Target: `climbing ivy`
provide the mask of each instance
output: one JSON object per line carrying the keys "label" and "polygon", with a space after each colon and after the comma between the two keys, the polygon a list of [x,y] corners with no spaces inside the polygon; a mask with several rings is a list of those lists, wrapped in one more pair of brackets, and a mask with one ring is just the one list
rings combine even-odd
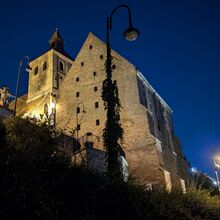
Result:
{"label": "climbing ivy", "polygon": [[103,99],[107,117],[105,127],[103,130],[103,134],[104,146],[108,154],[108,166],[107,173],[109,178],[112,179],[118,178],[122,179],[122,174],[119,159],[119,154],[121,147],[120,142],[123,141],[123,135],[124,131],[120,123],[120,107],[121,107],[119,98],[118,93],[118,89],[116,81],[112,82],[112,62],[111,49],[109,44],[107,44],[107,58],[105,62],[106,78],[103,82],[102,93],[102,99]]}

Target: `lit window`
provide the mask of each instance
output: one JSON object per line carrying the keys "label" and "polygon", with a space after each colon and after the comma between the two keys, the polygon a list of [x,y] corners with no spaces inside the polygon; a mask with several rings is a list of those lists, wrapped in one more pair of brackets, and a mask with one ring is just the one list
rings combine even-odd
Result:
{"label": "lit window", "polygon": [[79,97],[80,95],[80,93],[78,92],[76,92],[76,97]]}
{"label": "lit window", "polygon": [[39,66],[35,67],[34,72],[35,76],[36,75],[38,74],[38,67]]}
{"label": "lit window", "polygon": [[60,71],[64,71],[64,64],[61,60],[59,63],[59,69]]}
{"label": "lit window", "polygon": [[46,70],[47,68],[47,61],[45,61],[43,65],[43,70]]}
{"label": "lit window", "polygon": [[94,71],[93,74],[93,76],[96,76],[96,71]]}
{"label": "lit window", "polygon": [[81,66],[84,66],[84,62],[81,62]]}
{"label": "lit window", "polygon": [[76,80],[77,83],[79,81],[79,77],[77,77]]}
{"label": "lit window", "polygon": [[99,107],[99,103],[97,102],[95,102],[95,108],[98,108]]}
{"label": "lit window", "polygon": [[96,121],[96,126],[100,125],[100,120],[98,118]]}
{"label": "lit window", "polygon": [[95,93],[98,89],[98,87],[96,85],[94,88]]}

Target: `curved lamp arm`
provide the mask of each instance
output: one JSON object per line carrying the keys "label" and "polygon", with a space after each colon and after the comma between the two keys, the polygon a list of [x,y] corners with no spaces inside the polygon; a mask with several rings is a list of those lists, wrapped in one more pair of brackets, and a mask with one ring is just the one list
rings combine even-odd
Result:
{"label": "curved lamp arm", "polygon": [[124,4],[123,5],[119,5],[119,6],[113,9],[110,15],[110,21],[109,26],[111,31],[112,29],[112,17],[115,12],[120,8],[127,8],[128,12],[129,20],[129,28],[133,27],[132,26],[131,11],[129,6]]}
{"label": "curved lamp arm", "polygon": [[131,11],[129,6],[124,4],[122,5],[120,5],[114,9],[113,10],[110,15],[110,18],[107,17],[107,41],[109,41],[109,36],[108,38],[109,30],[111,31],[112,29],[112,18],[114,13],[120,8],[126,8],[128,11],[129,26],[124,32],[124,36],[128,41],[132,41],[136,40],[139,36],[140,34],[139,30],[135,28],[132,26]]}

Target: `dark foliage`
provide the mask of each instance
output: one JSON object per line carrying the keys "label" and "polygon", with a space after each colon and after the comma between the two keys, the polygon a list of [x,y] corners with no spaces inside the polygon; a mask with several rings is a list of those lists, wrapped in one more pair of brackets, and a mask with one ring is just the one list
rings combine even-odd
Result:
{"label": "dark foliage", "polygon": [[120,146],[119,142],[123,140],[123,129],[120,123],[120,102],[118,94],[118,90],[116,82],[112,82],[112,62],[111,49],[109,43],[107,43],[107,58],[105,64],[106,74],[106,78],[103,82],[102,91],[102,97],[104,104],[106,112],[106,122],[105,127],[103,131],[103,135],[104,145],[108,154],[108,167],[107,172],[109,180],[117,178],[122,179],[122,175],[120,167],[120,164],[118,159],[121,146]]}
{"label": "dark foliage", "polygon": [[119,180],[109,181],[103,177],[95,175],[83,167],[76,167],[72,166],[68,156],[55,147],[56,133],[45,125],[35,125],[30,121],[17,118],[4,120],[0,120],[0,147],[0,219],[53,219],[97,220],[128,219],[142,220],[155,219],[170,220],[199,219],[216,220],[220,219],[220,199],[216,197],[210,197],[209,192],[201,190],[189,189],[188,193],[175,192],[169,193],[157,190],[149,191],[142,186],[138,186],[131,181],[125,183]]}

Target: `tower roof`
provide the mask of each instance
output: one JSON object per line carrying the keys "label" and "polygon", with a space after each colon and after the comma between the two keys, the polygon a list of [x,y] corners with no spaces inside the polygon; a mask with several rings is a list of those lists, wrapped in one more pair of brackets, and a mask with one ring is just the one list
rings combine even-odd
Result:
{"label": "tower roof", "polygon": [[56,28],[55,32],[54,32],[49,41],[49,43],[53,42],[53,41],[58,39],[63,41],[63,39],[60,34],[58,30],[58,28]]}
{"label": "tower roof", "polygon": [[52,49],[57,49],[59,51],[64,51],[64,41],[62,37],[61,37],[59,32],[57,28],[56,29],[49,41],[50,47]]}

